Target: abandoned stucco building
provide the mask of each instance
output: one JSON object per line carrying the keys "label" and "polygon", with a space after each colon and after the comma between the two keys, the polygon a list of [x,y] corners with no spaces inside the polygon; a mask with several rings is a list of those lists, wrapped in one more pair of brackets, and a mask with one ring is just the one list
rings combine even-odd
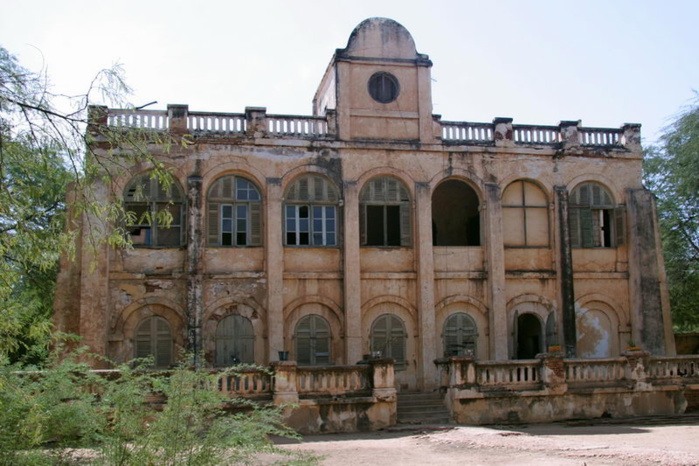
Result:
{"label": "abandoned stucco building", "polygon": [[[81,335],[92,350],[120,362],[152,353],[158,366],[170,366],[181,348],[202,351],[209,366],[226,366],[239,361],[267,364],[285,350],[299,366],[350,365],[373,353],[394,359],[396,388],[403,391],[430,390],[440,384],[435,359],[459,354],[490,361],[531,359],[552,345],[561,345],[568,358],[609,358],[619,356],[632,341],[654,355],[673,355],[674,345],[653,198],[641,185],[640,125],[628,124],[616,129],[582,127],[577,121],[562,121],[558,126],[520,125],[505,117],[488,123],[444,121],[432,112],[429,56],[417,52],[409,31],[390,19],[371,18],[353,30],[346,47],[335,52],[313,99],[313,116],[269,115],[259,107],[228,114],[190,111],[186,105],[169,105],[166,111],[92,108],[91,123],[99,149],[99,126],[161,131],[190,140],[189,145],[150,148],[175,176],[167,189],[151,178],[148,163],[134,164],[116,183],[127,207],[140,219],[127,226],[134,248],[119,250],[103,245],[94,253],[86,246],[75,262],[62,261],[55,308],[55,321],[59,329]],[[173,216],[169,228],[143,219],[142,213],[166,210]],[[95,224],[84,221],[83,236]]]}

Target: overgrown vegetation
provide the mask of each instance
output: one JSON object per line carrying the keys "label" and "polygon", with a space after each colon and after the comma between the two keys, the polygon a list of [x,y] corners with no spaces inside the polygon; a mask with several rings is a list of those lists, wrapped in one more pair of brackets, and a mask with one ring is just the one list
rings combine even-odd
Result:
{"label": "overgrown vegetation", "polygon": [[[145,370],[149,361],[120,366],[114,371],[93,372],[87,364],[80,362],[81,352],[74,352],[61,359],[52,356],[50,368],[42,371],[18,371],[16,366],[6,365],[0,368],[0,465],[75,464],[140,465],[148,464],[169,465],[212,465],[250,463],[260,451],[277,451],[268,439],[269,435],[292,436],[296,435],[282,424],[280,408],[237,400],[233,403],[226,395],[216,390],[218,378],[232,373],[212,373],[183,364],[166,373]],[[300,458],[286,455],[292,463]]]}
{"label": "overgrown vegetation", "polygon": [[647,148],[644,164],[644,183],[657,197],[662,239],[674,324],[678,331],[699,331],[699,106],[694,104],[683,111],[671,125],[667,127],[658,145]]}
{"label": "overgrown vegetation", "polygon": [[[134,164],[153,169],[152,174],[166,185],[171,176],[150,150],[152,142],[168,150],[170,143],[166,134],[143,131],[112,131],[106,127],[99,128],[99,136],[103,145],[101,151],[93,151],[93,135],[87,131],[88,108],[95,94],[104,102],[117,107],[130,107],[123,99],[129,92],[118,66],[100,71],[83,95],[67,96],[51,92],[47,76],[24,69],[8,51],[0,46],[0,358],[37,364],[46,358],[51,331],[50,321],[58,259],[61,253],[71,253],[74,237],[63,227],[73,219],[66,217],[66,190],[71,189],[73,214],[89,213],[88,220],[96,223],[85,230],[94,235],[83,238],[84,245],[98,247],[106,241],[118,247],[129,247],[129,240],[123,225],[136,221],[125,211],[114,181]],[[107,190],[113,196],[98,202],[92,194],[93,189]],[[167,213],[163,213],[160,224],[168,224]]]}

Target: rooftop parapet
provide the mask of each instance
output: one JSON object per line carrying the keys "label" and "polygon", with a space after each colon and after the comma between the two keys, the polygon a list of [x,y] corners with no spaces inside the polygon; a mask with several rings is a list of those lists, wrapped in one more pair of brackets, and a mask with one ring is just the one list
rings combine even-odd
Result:
{"label": "rooftop parapet", "polygon": [[[337,140],[335,111],[328,111],[325,116],[279,115],[267,114],[265,107],[247,107],[244,113],[191,112],[186,105],[168,105],[168,110],[147,110],[113,109],[101,106],[90,106],[88,130],[96,133],[102,124],[114,129],[136,129],[152,131],[168,131],[200,137],[239,137]],[[512,118],[495,118],[491,123],[473,122],[441,121],[440,116],[435,115],[434,119],[438,134],[437,140],[446,145],[474,145],[504,147],[517,147],[540,146],[556,148],[591,148],[640,150],[640,124],[627,123],[619,128],[582,127],[580,121],[561,121],[558,126],[513,124]]]}

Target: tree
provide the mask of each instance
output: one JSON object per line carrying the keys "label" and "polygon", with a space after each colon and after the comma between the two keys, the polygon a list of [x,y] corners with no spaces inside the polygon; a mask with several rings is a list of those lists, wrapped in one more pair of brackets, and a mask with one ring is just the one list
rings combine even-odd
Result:
{"label": "tree", "polygon": [[[88,109],[95,94],[114,106],[127,106],[123,100],[129,91],[118,66],[99,72],[84,95],[70,96],[51,93],[47,76],[24,69],[7,50],[0,46],[0,357],[25,358],[36,361],[44,355],[51,329],[50,321],[59,254],[70,251],[73,236],[64,229],[66,221],[66,188],[70,185],[75,192],[72,210],[77,216],[86,211],[92,213],[91,218],[104,222],[110,235],[84,239],[96,244],[106,240],[117,246],[128,246],[129,242],[121,227],[130,217],[122,208],[121,196],[115,195],[105,202],[95,202],[90,194],[91,187],[98,181],[113,188],[111,181],[136,160],[145,161],[151,165],[161,182],[168,183],[169,175],[148,151],[148,142],[165,143],[161,134],[131,131],[127,132],[112,131],[107,127],[98,128],[101,138],[112,150],[104,152],[92,152],[92,134],[86,132]],[[104,232],[105,227],[94,230]]]}
{"label": "tree", "polygon": [[644,180],[647,186],[657,197],[662,239],[674,324],[679,331],[699,330],[699,106],[694,104],[683,111],[672,124],[667,127],[658,145],[651,146],[646,151],[644,162]]}

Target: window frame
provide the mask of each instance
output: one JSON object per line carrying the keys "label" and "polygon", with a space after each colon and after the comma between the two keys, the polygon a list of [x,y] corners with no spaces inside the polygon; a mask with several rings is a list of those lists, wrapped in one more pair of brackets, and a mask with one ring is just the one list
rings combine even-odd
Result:
{"label": "window frame", "polygon": [[[340,246],[340,224],[339,220],[340,208],[340,198],[336,186],[324,176],[308,174],[300,177],[289,185],[285,193],[283,211],[283,223],[284,245],[290,247],[324,247],[335,248]],[[306,209],[306,216],[302,217],[300,213],[302,209]],[[307,234],[304,242],[302,234]],[[327,215],[332,211],[332,218]]]}
{"label": "window frame", "polygon": [[[316,314],[309,314],[299,319],[294,328],[294,356],[296,361],[299,366],[323,366],[332,365],[332,331],[328,322],[323,316]],[[300,353],[306,352],[302,348],[302,343],[308,339],[308,357]],[[308,328],[307,337],[305,329],[299,329],[308,322]],[[326,347],[327,351],[318,351],[319,347],[322,349]],[[319,323],[325,329],[318,329]],[[324,360],[319,362],[319,358]]]}
{"label": "window frame", "polygon": [[578,249],[614,249],[624,244],[625,226],[625,209],[623,205],[616,205],[610,191],[603,184],[593,181],[587,181],[578,185],[571,191],[568,202],[568,222],[571,247]]}
{"label": "window frame", "polygon": [[[174,357],[174,342],[172,328],[169,321],[163,317],[158,315],[151,315],[141,320],[135,328],[133,336],[135,358],[153,357],[153,364],[152,368],[157,369],[167,368],[173,365]],[[158,328],[159,323],[163,323],[166,327],[167,333]],[[165,357],[161,359],[162,355],[161,351],[165,345]],[[146,342],[148,346],[148,351],[144,351],[143,345]],[[144,331],[143,327],[147,325],[150,327]]]}
{"label": "window frame", "polygon": [[[476,321],[472,316],[465,312],[457,312],[448,316],[444,321],[442,333],[443,351],[444,357],[457,356],[468,356],[477,357],[478,333],[478,329]],[[451,322],[460,319],[466,319],[470,324],[471,331],[469,334],[469,327],[463,326],[458,326],[458,322],[451,327],[449,326]],[[457,340],[456,345],[461,349],[457,349],[456,354],[452,354],[453,350],[449,350],[449,346],[454,346],[453,344],[449,344],[448,340],[451,336]],[[455,335],[450,335],[450,333],[455,333]]]}
{"label": "window frame", "polygon": [[[535,182],[528,180],[515,180],[507,186],[503,192],[503,200],[506,193],[510,188],[515,188],[518,183],[521,187],[521,204],[505,204],[503,201],[502,208],[504,212],[507,209],[517,210],[521,212],[521,217],[518,218],[518,223],[523,233],[523,242],[510,244],[505,242],[504,246],[507,248],[530,248],[534,249],[539,248],[545,249],[551,247],[551,224],[549,212],[550,204],[549,197],[544,189]],[[545,244],[530,244],[532,241],[528,232],[528,211],[545,211],[546,221],[546,239]],[[526,185],[532,186],[539,191],[545,200],[545,204],[528,204]],[[504,229],[508,228],[504,225]]]}
{"label": "window frame", "polygon": [[[360,193],[360,246],[365,247],[383,247],[388,248],[411,247],[413,239],[412,226],[412,202],[408,188],[401,180],[392,176],[379,176],[369,180],[363,187]],[[398,229],[398,244],[390,244],[389,232]],[[394,208],[397,208],[398,216],[397,224],[389,224],[389,213],[394,216]],[[370,239],[379,236],[383,237],[379,243]],[[380,216],[380,223],[375,219]],[[377,233],[376,228],[381,228]]]}
{"label": "window frame", "polygon": [[[263,198],[262,193],[258,186],[247,177],[235,174],[220,177],[213,182],[207,191],[207,246],[212,247],[257,247],[262,246],[262,210]],[[223,212],[230,208],[230,215],[225,216]],[[241,208],[245,210],[244,216],[240,215]],[[242,222],[244,228],[240,228]]]}
{"label": "window frame", "polygon": [[[255,332],[251,320],[246,317],[239,314],[229,314],[223,318],[218,322],[214,331],[214,365],[218,367],[225,367],[237,364],[255,364]],[[235,356],[229,358],[223,355],[220,347],[227,343],[231,345],[234,354],[240,354],[240,360]],[[226,330],[224,326],[228,321],[232,321],[231,327],[233,328],[233,334],[222,334]]]}
{"label": "window frame", "polygon": [[398,79],[393,74],[383,71],[379,71],[371,75],[367,82],[367,89],[371,98],[378,103],[385,104],[391,103],[397,100],[400,95],[400,85]]}
{"label": "window frame", "polygon": [[[380,351],[383,358],[391,358],[395,360],[395,370],[404,370],[407,366],[407,332],[405,322],[398,316],[394,314],[386,313],[377,317],[372,323],[370,333],[370,345],[372,353]],[[380,325],[382,320],[386,321],[385,329],[376,328]],[[396,357],[395,352],[402,353],[402,357]]]}
{"label": "window frame", "polygon": [[[152,172],[146,172],[131,179],[124,189],[123,203],[125,212],[136,214],[135,223],[131,224],[127,217],[125,224],[126,233],[134,247],[151,248],[179,248],[185,245],[185,222],[186,204],[183,190],[177,179],[172,179],[165,187],[158,177],[153,176]],[[158,221],[159,213],[168,211],[172,219],[169,225],[160,225]],[[174,242],[166,242],[165,238],[169,236],[175,236],[179,239]],[[135,239],[145,234],[142,242]]]}

